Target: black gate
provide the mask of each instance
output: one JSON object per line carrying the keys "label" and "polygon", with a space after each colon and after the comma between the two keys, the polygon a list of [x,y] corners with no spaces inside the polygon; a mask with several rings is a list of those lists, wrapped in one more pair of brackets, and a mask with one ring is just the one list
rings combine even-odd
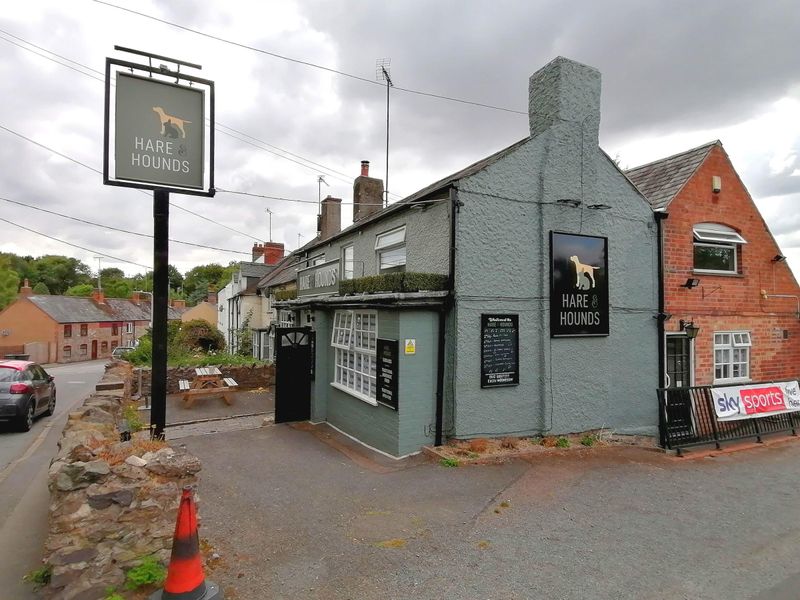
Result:
{"label": "black gate", "polygon": [[309,420],[310,416],[310,395],[314,361],[314,332],[307,326],[297,328],[277,328],[275,338],[275,423]]}

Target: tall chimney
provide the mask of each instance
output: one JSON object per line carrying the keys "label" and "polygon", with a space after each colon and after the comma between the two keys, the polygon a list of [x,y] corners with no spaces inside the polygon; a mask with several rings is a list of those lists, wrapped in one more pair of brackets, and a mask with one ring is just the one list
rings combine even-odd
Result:
{"label": "tall chimney", "polygon": [[29,280],[26,278],[22,287],[21,287],[19,292],[20,296],[24,296],[25,297],[30,296],[34,293],[32,289],[29,285]]}
{"label": "tall chimney", "polygon": [[264,245],[258,243],[254,243],[252,250],[252,262],[258,262],[258,259],[263,255],[265,251]]}
{"label": "tall chimney", "polygon": [[322,200],[320,230],[320,239],[324,240],[340,232],[341,230],[341,199],[329,196]]}
{"label": "tall chimney", "polygon": [[103,290],[99,288],[94,288],[92,291],[91,297],[96,303],[101,304],[105,304],[105,296]]}
{"label": "tall chimney", "polygon": [[276,242],[266,242],[263,246],[264,263],[268,265],[275,265],[284,257],[284,244]]}
{"label": "tall chimney", "polygon": [[361,161],[361,175],[354,180],[353,191],[353,221],[356,222],[365,218],[379,211],[383,205],[383,196],[384,188],[383,181],[380,179],[369,177],[369,161]]}
{"label": "tall chimney", "polygon": [[131,293],[131,302],[138,306],[140,304],[141,300],[141,296],[139,292],[135,291]]}
{"label": "tall chimney", "polygon": [[209,304],[216,305],[218,301],[218,298],[217,293],[213,287],[209,285],[208,290],[207,301]]}

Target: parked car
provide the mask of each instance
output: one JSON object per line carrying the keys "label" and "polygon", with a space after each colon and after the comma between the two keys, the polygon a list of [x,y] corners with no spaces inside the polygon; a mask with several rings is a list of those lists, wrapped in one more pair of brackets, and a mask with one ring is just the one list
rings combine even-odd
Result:
{"label": "parked car", "polygon": [[131,346],[118,346],[112,350],[111,357],[117,359],[122,358],[126,354],[134,350],[135,348]]}
{"label": "parked car", "polygon": [[41,366],[31,361],[13,360],[0,360],[0,421],[12,421],[20,431],[27,431],[31,429],[35,417],[43,413],[48,416],[54,413],[56,401],[56,389],[53,377],[46,372]]}

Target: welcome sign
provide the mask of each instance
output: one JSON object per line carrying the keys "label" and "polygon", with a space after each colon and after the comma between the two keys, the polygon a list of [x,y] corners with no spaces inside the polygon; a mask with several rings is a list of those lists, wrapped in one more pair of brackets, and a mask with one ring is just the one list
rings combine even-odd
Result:
{"label": "welcome sign", "polygon": [[728,421],[767,416],[800,410],[800,388],[797,381],[789,381],[751,385],[717,387],[711,389],[714,407],[717,418],[721,421]]}
{"label": "welcome sign", "polygon": [[117,72],[116,76],[115,133],[114,154],[115,162],[115,175],[117,179],[169,186],[202,189],[204,182],[204,158],[205,106],[204,90],[175,84],[159,80]]}
{"label": "welcome sign", "polygon": [[604,336],[609,334],[608,266],[607,255],[607,238],[550,231],[551,259],[551,291],[550,295],[551,337],[584,336]]}

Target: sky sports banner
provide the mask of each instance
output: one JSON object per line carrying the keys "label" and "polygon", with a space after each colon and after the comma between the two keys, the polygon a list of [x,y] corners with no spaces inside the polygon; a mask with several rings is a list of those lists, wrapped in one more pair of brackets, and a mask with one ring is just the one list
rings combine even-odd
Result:
{"label": "sky sports banner", "polygon": [[717,387],[711,389],[714,406],[718,421],[728,421],[754,418],[795,411],[800,411],[800,388],[797,381],[790,381],[762,384],[735,386]]}

